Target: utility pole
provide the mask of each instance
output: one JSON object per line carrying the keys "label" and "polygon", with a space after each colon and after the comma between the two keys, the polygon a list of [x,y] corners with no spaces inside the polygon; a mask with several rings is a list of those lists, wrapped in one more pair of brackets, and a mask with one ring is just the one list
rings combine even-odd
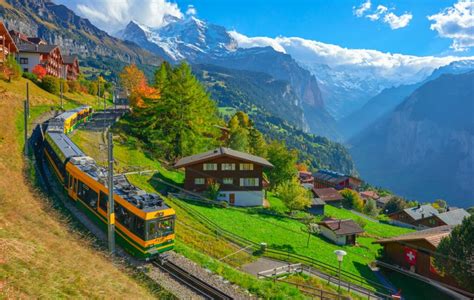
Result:
{"label": "utility pole", "polygon": [[28,101],[26,100],[24,100],[24,142],[25,140],[24,147],[24,152],[25,156],[28,156],[28,110],[29,112],[28,105]]}
{"label": "utility pole", "polygon": [[64,80],[60,79],[60,96],[61,110],[63,110],[63,81]]}
{"label": "utility pole", "polygon": [[100,76],[98,79],[98,96],[97,94],[98,98],[97,98],[98,100],[98,107],[100,107]]}
{"label": "utility pole", "polygon": [[26,82],[26,93],[27,109],[27,117],[30,118],[29,105],[30,107],[29,91],[29,84],[30,83]]}
{"label": "utility pole", "polygon": [[108,242],[109,252],[114,255],[115,252],[115,217],[114,208],[113,185],[113,161],[114,163],[113,154],[113,139],[112,132],[108,131],[108,187],[109,191],[108,198],[108,206],[107,210],[108,218]]}

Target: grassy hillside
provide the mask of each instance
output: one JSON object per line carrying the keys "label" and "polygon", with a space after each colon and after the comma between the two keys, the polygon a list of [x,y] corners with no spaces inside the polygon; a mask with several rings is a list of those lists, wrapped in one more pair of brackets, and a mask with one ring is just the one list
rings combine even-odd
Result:
{"label": "grassy hillside", "polygon": [[[253,294],[266,298],[288,298],[297,299],[302,295],[292,287],[287,285],[258,280],[253,277],[236,269],[258,258],[243,251],[238,252],[239,248],[218,236],[211,230],[197,220],[193,215],[176,204],[174,200],[168,199],[166,203],[174,208],[177,215],[176,234],[177,238],[175,250],[206,268],[222,276],[226,279],[248,290]],[[158,171],[141,175],[128,175],[128,179],[136,185],[150,192],[162,191],[165,187],[158,179],[165,180],[179,185],[183,182],[184,176],[181,172],[171,171],[164,168],[160,162],[152,160],[140,147],[134,139],[124,135],[121,131],[116,129],[114,140],[114,155],[116,172],[127,172],[141,170],[151,170]],[[71,136],[72,140],[89,155],[95,159],[99,164],[106,165],[106,154],[98,145],[103,143],[102,133],[82,130],[77,130]],[[317,286],[326,290],[335,292],[334,288],[321,281],[316,280]],[[357,298],[352,295],[353,299]]]}
{"label": "grassy hillside", "polygon": [[[150,291],[143,287],[121,266],[113,263],[101,252],[96,251],[89,237],[84,236],[68,227],[68,221],[53,208],[46,198],[38,194],[38,190],[31,185],[27,177],[35,174],[26,174],[25,161],[21,153],[21,131],[20,131],[22,103],[26,81],[22,80],[8,84],[0,80],[0,110],[2,114],[0,125],[0,205],[0,298],[152,298]],[[58,97],[48,94],[31,84],[32,120],[43,111],[49,110],[51,106],[59,103]],[[91,102],[94,98],[77,95],[68,95],[72,101],[83,102]]]}

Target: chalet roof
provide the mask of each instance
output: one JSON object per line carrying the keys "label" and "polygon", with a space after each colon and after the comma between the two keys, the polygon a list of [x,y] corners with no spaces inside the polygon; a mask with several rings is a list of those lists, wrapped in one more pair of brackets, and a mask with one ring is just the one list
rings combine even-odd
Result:
{"label": "chalet roof", "polygon": [[443,221],[446,225],[460,225],[464,219],[465,218],[471,216],[468,212],[463,209],[456,209],[454,210],[450,210],[446,212],[438,214],[437,217]]}
{"label": "chalet roof", "polygon": [[63,63],[66,64],[74,64],[74,63],[77,58],[77,56],[73,55],[64,55],[62,56],[63,58]]}
{"label": "chalet roof", "polygon": [[38,37],[27,37],[27,40],[32,43],[35,44],[46,44],[46,42],[42,39]]}
{"label": "chalet roof", "polygon": [[330,182],[336,184],[337,184],[349,178],[349,176],[345,175],[344,174],[328,170],[322,169],[317,172],[313,174],[313,177],[320,180]]}
{"label": "chalet roof", "polygon": [[317,223],[321,226],[322,226],[326,227],[332,231],[337,235],[347,235],[363,233],[364,231],[356,222],[351,219],[341,220],[330,219]]}
{"label": "chalet roof", "polygon": [[13,52],[18,52],[18,47],[15,43],[10,33],[6,27],[3,22],[0,22],[0,34],[5,36],[6,41],[9,42],[10,46],[14,47],[10,50]]}
{"label": "chalet roof", "polygon": [[394,237],[382,239],[375,241],[372,243],[383,244],[393,242],[406,242],[411,241],[424,240],[429,243],[435,247],[438,246],[442,238],[448,236],[451,232],[454,226],[450,225],[444,225],[446,226],[441,226],[419,231],[409,233]]}
{"label": "chalet roof", "polygon": [[326,202],[335,201],[339,201],[344,199],[343,197],[336,189],[332,188],[313,188],[312,190],[313,194],[322,200]]}
{"label": "chalet roof", "polygon": [[313,198],[312,201],[312,205],[317,206],[322,206],[320,205],[324,206],[326,203],[322,200],[319,198]]}
{"label": "chalet roof", "polygon": [[387,204],[393,197],[392,195],[387,195],[389,196],[384,196],[377,199],[376,198],[376,202],[383,204]]}
{"label": "chalet roof", "polygon": [[378,199],[379,197],[379,196],[376,191],[366,190],[368,191],[364,191],[360,192],[361,197],[365,198]]}
{"label": "chalet roof", "polygon": [[[423,205],[409,208],[402,210],[415,220],[418,220],[422,218],[426,218],[431,216],[433,215],[437,215],[439,214],[438,210],[429,204],[425,204],[427,205]],[[392,214],[396,214],[400,212],[396,212]]]}
{"label": "chalet roof", "polygon": [[58,47],[57,45],[48,45],[38,44],[40,45],[32,44],[23,44],[19,46],[19,52],[38,53],[44,54],[48,54]]}
{"label": "chalet roof", "polygon": [[219,148],[202,153],[190,156],[184,157],[177,161],[174,166],[175,168],[179,168],[194,164],[201,162],[207,161],[215,158],[220,157],[226,156],[250,162],[267,167],[273,167],[273,165],[265,159],[261,157],[256,156],[246,153],[230,149],[230,148],[221,147]]}

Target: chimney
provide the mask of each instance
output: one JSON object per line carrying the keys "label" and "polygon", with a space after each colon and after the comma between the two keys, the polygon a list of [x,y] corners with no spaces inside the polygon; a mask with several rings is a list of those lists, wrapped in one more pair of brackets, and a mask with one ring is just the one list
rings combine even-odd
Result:
{"label": "chimney", "polygon": [[448,206],[447,205],[446,212],[449,212],[450,211],[450,207]]}
{"label": "chimney", "polygon": [[39,48],[37,43],[36,45],[35,43],[35,50],[38,51],[38,47]]}

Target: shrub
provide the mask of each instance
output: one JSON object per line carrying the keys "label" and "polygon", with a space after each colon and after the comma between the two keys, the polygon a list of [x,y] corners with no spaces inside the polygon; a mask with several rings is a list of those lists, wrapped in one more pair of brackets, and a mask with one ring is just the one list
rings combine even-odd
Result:
{"label": "shrub", "polygon": [[34,74],[38,77],[37,78],[41,79],[48,74],[47,73],[46,69],[43,66],[39,65],[37,65],[33,68],[32,73]]}
{"label": "shrub", "polygon": [[376,217],[378,213],[375,200],[371,199],[368,199],[363,209],[363,212],[368,215]]}
{"label": "shrub", "polygon": [[61,85],[62,83],[62,88],[63,94],[68,93],[69,91],[69,86],[67,81],[63,79],[61,79],[60,82]]}
{"label": "shrub", "polygon": [[45,75],[47,76],[44,76],[41,83],[41,87],[45,90],[53,94],[59,94],[60,90],[60,82],[58,78],[49,75]]}
{"label": "shrub", "polygon": [[67,84],[69,88],[69,92],[74,93],[80,92],[81,91],[81,87],[78,81],[67,81]]}
{"label": "shrub", "polygon": [[365,220],[361,218],[358,218],[355,220],[356,222],[361,228],[365,228],[366,224],[367,226],[367,221],[365,221]]}
{"label": "shrub", "polygon": [[98,93],[98,86],[96,82],[90,82],[89,86],[88,87],[88,93],[92,95],[97,95]]}
{"label": "shrub", "polygon": [[18,80],[22,75],[22,71],[21,67],[16,60],[13,55],[8,55],[7,58],[5,65],[6,69],[4,69],[4,73],[6,78],[9,80],[13,79],[14,80]]}
{"label": "shrub", "polygon": [[35,83],[38,83],[38,78],[35,74],[28,72],[24,72],[22,76],[27,79]]}

